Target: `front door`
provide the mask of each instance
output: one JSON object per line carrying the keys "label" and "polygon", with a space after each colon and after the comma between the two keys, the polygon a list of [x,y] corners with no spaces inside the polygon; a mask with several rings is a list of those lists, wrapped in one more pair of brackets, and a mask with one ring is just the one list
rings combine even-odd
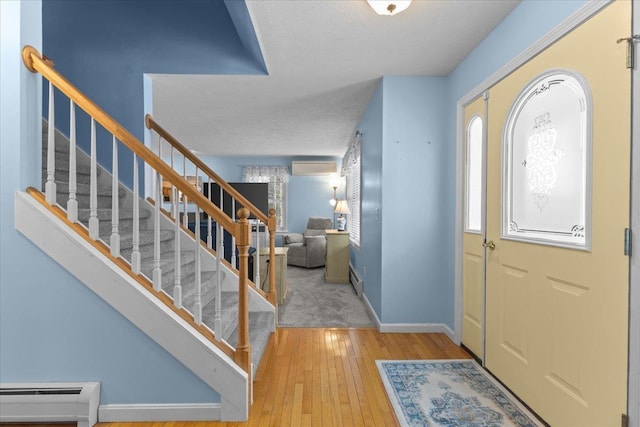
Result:
{"label": "front door", "polygon": [[485,100],[480,97],[465,107],[465,138],[464,221],[463,248],[463,309],[462,344],[475,354],[477,358],[484,359],[484,289],[485,265],[483,244],[485,227],[484,202],[485,185],[484,178],[486,121],[485,116]]}
{"label": "front door", "polygon": [[618,426],[626,407],[629,262],[623,251],[625,229],[629,222],[630,150],[630,71],[626,67],[626,44],[615,41],[631,35],[631,2],[619,0],[610,5],[491,88],[488,101],[487,206],[487,239],[495,244],[495,249],[487,251],[486,274],[486,367],[552,426]]}

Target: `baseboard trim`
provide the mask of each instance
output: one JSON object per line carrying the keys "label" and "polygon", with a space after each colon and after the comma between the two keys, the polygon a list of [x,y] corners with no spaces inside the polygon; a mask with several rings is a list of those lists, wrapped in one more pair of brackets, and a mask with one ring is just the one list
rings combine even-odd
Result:
{"label": "baseboard trim", "polygon": [[446,324],[438,323],[382,323],[380,327],[380,332],[399,333],[445,333],[453,342],[454,338],[454,333]]}
{"label": "baseboard trim", "polygon": [[446,324],[438,323],[382,323],[370,303],[365,293],[363,295],[363,300],[371,318],[373,319],[376,327],[382,333],[445,333],[455,344],[455,334]]}
{"label": "baseboard trim", "polygon": [[218,403],[192,403],[190,404],[107,404],[99,406],[98,415],[99,422],[110,422],[173,421],[220,421],[221,405]]}
{"label": "baseboard trim", "polygon": [[373,319],[374,322],[376,327],[380,332],[381,328],[381,322],[372,306],[367,297],[365,293],[362,293],[362,298],[365,304],[365,306],[371,319]]}

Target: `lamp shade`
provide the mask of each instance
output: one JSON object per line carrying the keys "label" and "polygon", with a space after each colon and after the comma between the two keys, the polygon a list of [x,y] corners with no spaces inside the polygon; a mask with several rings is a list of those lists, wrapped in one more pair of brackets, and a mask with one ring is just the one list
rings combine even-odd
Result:
{"label": "lamp shade", "polygon": [[395,15],[403,11],[408,8],[411,3],[411,0],[367,0],[370,6],[374,9],[377,14],[382,15]]}
{"label": "lamp shade", "polygon": [[346,200],[339,200],[336,205],[334,209],[334,213],[345,214],[351,214]]}

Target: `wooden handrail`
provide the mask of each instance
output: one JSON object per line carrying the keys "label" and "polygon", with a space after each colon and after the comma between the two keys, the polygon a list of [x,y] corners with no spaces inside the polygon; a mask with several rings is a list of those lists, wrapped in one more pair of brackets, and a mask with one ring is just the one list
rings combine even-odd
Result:
{"label": "wooden handrail", "polygon": [[58,205],[52,206],[46,202],[44,194],[33,187],[29,187],[26,192],[64,223],[78,234],[90,245],[97,249],[106,257],[110,259],[119,266],[133,279],[154,295],[175,313],[197,330],[212,344],[219,348],[228,356],[235,359],[237,351],[224,341],[220,341],[215,339],[214,335],[209,328],[203,325],[197,325],[193,319],[193,315],[189,313],[183,308],[177,308],[172,302],[167,294],[161,291],[156,291],[150,281],[141,275],[133,273],[128,263],[122,258],[115,258],[103,242],[90,238],[87,229],[76,223],[71,222],[63,210]]}
{"label": "wooden handrail", "polygon": [[192,201],[202,208],[205,212],[214,218],[226,229],[235,236],[236,224],[213,203],[189,184],[160,158],[80,91],[53,68],[51,61],[42,58],[39,52],[33,46],[25,46],[22,53],[23,61],[28,69],[33,72],[38,72],[96,121],[154,169],[175,186]]}
{"label": "wooden handrail", "polygon": [[[269,299],[269,295],[250,280],[248,280],[248,284],[265,299]],[[217,256],[217,251],[213,248],[208,247],[204,241],[201,241],[201,246],[203,250],[210,252],[213,256]],[[194,239],[197,239],[195,232],[187,228],[180,224],[180,229],[189,235]],[[229,269],[238,272],[238,269],[234,266],[228,261],[222,257],[221,262]],[[160,210],[165,217],[175,223],[175,219],[171,213],[163,208],[162,208]],[[155,206],[155,200],[149,197],[146,201],[153,206]],[[268,274],[272,274],[271,270]],[[273,238],[275,239],[275,235]]]}
{"label": "wooden handrail", "polygon": [[[255,216],[266,225],[269,232],[269,263],[268,268],[269,284],[268,301],[275,306],[277,305],[277,292],[275,282],[275,241],[276,223],[275,210],[270,208],[268,216],[257,208],[240,193],[217,174],[201,160],[182,144],[178,140],[155,121],[151,115],[147,114],[145,117],[145,123],[147,128],[156,132],[166,141],[175,148],[187,158],[200,170],[206,174],[225,191],[238,201]],[[238,242],[237,246],[241,246]]]}
{"label": "wooden handrail", "polygon": [[251,367],[248,314],[248,261],[247,254],[251,239],[251,227],[247,220],[249,213],[249,209],[240,209],[239,214],[240,221],[236,223],[214,204],[179,175],[159,157],[67,80],[53,68],[54,63],[43,57],[34,47],[27,45],[22,49],[22,59],[27,69],[34,73],[38,72],[104,128],[163,177],[170,182],[180,191],[232,235],[236,238],[236,243],[241,253],[239,264],[239,302],[238,343],[234,356],[237,364],[251,376]]}
{"label": "wooden handrail", "polygon": [[184,156],[190,160],[197,168],[205,173],[226,192],[239,202],[261,221],[265,224],[269,222],[266,214],[261,211],[233,187],[217,174],[200,159],[196,156],[167,131],[156,122],[150,114],[145,115],[145,123],[147,128],[153,130],[157,133],[165,140],[179,151]]}

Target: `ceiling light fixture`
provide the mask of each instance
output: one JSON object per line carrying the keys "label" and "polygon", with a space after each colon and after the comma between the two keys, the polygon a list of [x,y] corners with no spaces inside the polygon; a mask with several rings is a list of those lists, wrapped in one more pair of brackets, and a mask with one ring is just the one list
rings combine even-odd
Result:
{"label": "ceiling light fixture", "polygon": [[382,15],[396,15],[401,12],[408,8],[412,0],[395,0],[397,1],[389,0],[367,0],[370,6],[374,9],[377,14]]}

